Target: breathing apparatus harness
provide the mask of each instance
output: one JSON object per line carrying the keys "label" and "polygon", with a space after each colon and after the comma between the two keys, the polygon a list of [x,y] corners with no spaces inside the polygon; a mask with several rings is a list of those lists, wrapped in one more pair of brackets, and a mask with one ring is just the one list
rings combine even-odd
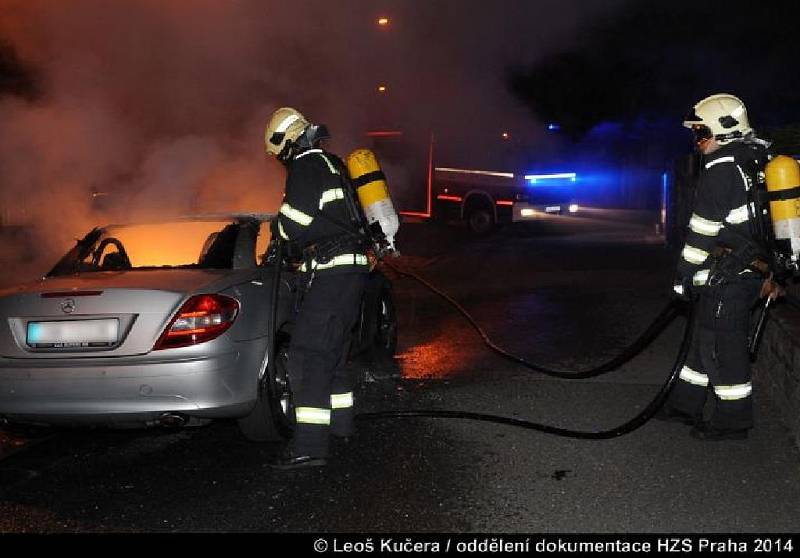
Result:
{"label": "breathing apparatus harness", "polygon": [[[752,239],[744,239],[738,248],[733,250],[722,248],[712,253],[713,264],[706,284],[721,294],[724,287],[746,270],[759,272],[762,277],[784,285],[789,278],[800,276],[800,262],[796,248],[797,240],[790,234],[782,233],[780,240],[776,232],[780,225],[773,217],[771,208],[787,213],[786,205],[794,204],[793,210],[789,210],[790,217],[800,217],[800,168],[795,160],[782,156],[774,157],[768,151],[770,143],[750,134],[740,141],[750,149],[752,156],[742,161],[736,158],[735,162],[741,170],[746,181],[748,222]],[[766,296],[753,329],[749,337],[749,356],[754,359],[773,296]],[[785,300],[797,307],[797,301],[787,294]]]}
{"label": "breathing apparatus harness", "polygon": [[[747,193],[748,197],[748,218],[751,234],[756,243],[747,255],[754,258],[747,263],[754,266],[763,273],[772,272],[777,280],[784,282],[791,277],[800,274],[800,261],[792,249],[791,237],[779,239],[776,230],[778,225],[772,215],[773,209],[780,209],[773,202],[796,202],[800,197],[800,182],[788,186],[783,182],[795,178],[782,176],[769,180],[770,169],[787,161],[785,156],[775,156],[768,152],[769,143],[751,134],[742,141],[757,155],[743,162],[742,170],[748,183]],[[795,160],[791,159],[795,168],[799,168]]]}
{"label": "breathing apparatus harness", "polygon": [[[315,211],[313,218],[321,218],[338,228],[341,232],[302,248],[295,242],[287,242],[287,258],[303,266],[305,279],[303,289],[307,291],[312,284],[317,267],[328,263],[336,256],[345,252],[360,252],[369,249],[380,259],[387,253],[386,240],[379,227],[370,227],[359,201],[355,188],[347,169],[338,157],[326,152],[325,157],[332,162],[338,172],[339,186],[342,192],[347,214],[346,220],[335,218],[321,206]],[[288,143],[292,159],[311,149],[319,149],[318,145],[320,141],[328,136],[327,129],[323,126],[312,125],[298,138],[297,143]],[[280,235],[272,235],[277,240]]]}

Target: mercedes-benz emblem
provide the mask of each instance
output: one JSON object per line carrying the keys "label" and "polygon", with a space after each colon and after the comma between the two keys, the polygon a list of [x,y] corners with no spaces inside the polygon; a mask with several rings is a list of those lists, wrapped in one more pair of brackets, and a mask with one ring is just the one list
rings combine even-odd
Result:
{"label": "mercedes-benz emblem", "polygon": [[69,314],[73,312],[75,310],[76,306],[75,301],[72,299],[65,299],[61,304],[61,308],[63,312]]}

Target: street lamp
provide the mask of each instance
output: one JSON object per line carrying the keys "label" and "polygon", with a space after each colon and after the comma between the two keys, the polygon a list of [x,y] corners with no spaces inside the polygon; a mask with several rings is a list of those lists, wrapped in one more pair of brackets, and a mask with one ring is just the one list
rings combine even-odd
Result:
{"label": "street lamp", "polygon": [[378,26],[383,27],[388,27],[390,22],[389,18],[384,16],[378,18],[377,22]]}
{"label": "street lamp", "polygon": [[380,85],[377,87],[377,91],[382,94],[386,93],[388,89],[387,88],[385,85]]}

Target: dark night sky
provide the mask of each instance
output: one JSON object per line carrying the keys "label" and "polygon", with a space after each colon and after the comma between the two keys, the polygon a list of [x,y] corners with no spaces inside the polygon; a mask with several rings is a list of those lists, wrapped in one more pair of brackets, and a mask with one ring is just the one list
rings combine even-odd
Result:
{"label": "dark night sky", "polygon": [[745,101],[755,124],[770,127],[800,121],[800,74],[797,69],[800,58],[797,30],[800,19],[800,2],[771,0],[762,2],[748,0],[702,1],[673,0],[668,2],[646,0],[631,2],[595,22],[569,46],[527,67],[514,67],[509,73],[509,86],[539,117],[560,121],[572,132],[579,135],[598,122],[670,118],[674,121],[680,118],[694,102],[707,95],[721,91],[735,93]]}

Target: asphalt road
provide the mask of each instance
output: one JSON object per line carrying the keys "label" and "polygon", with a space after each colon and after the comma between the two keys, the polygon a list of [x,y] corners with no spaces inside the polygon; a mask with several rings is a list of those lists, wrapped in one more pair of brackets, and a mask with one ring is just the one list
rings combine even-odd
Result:
{"label": "asphalt road", "polygon": [[[691,439],[686,426],[651,422],[627,436],[607,441],[576,440],[474,421],[430,419],[363,421],[350,445],[337,445],[327,469],[277,474],[266,466],[279,447],[245,442],[232,421],[186,430],[63,432],[38,440],[4,438],[5,459],[0,460],[0,532],[250,531],[255,532],[767,532],[798,531],[797,510],[800,506],[800,456],[756,379],[757,426],[746,441],[710,443]],[[531,360],[564,370],[589,367],[613,356],[643,330],[668,300],[672,259],[647,227],[618,220],[566,218],[545,222],[532,229],[506,229],[486,239],[470,240],[459,229],[421,224],[404,224],[399,242],[405,254],[396,264],[416,271],[461,301],[499,344]],[[620,370],[593,380],[563,381],[532,373],[487,351],[469,325],[441,299],[410,279],[397,277],[394,288],[400,313],[400,348],[395,362],[371,368],[357,395],[359,410],[424,409],[465,410],[527,419],[566,428],[597,431],[622,423],[646,406],[670,374],[684,324],[679,319],[652,346]]]}

